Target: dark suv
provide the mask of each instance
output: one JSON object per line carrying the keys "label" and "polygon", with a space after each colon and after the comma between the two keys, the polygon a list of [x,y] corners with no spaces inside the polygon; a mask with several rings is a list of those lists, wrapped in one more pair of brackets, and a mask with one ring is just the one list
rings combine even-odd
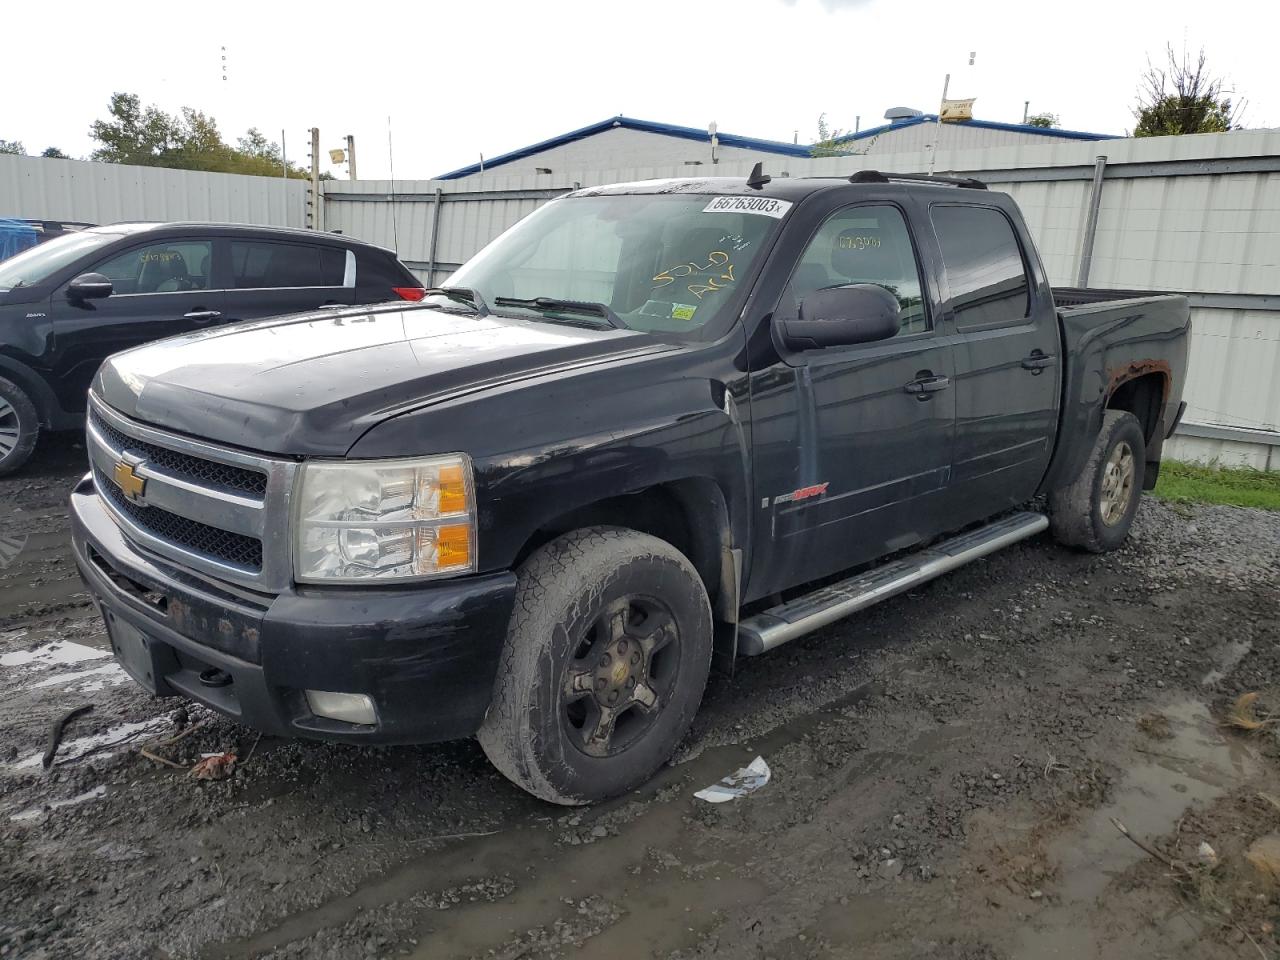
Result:
{"label": "dark suv", "polygon": [[111,354],[153,340],[209,326],[318,308],[423,298],[424,287],[390,251],[336,235],[300,230],[222,224],[136,223],[97,227],[57,238],[0,263],[0,475],[14,471],[30,457],[40,430],[73,429],[82,426],[87,386],[102,360]]}

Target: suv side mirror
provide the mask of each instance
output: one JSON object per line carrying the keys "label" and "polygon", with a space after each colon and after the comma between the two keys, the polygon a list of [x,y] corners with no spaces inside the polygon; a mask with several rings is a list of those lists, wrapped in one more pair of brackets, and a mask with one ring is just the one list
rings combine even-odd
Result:
{"label": "suv side mirror", "polygon": [[77,276],[71,281],[67,289],[67,297],[74,300],[85,300],[100,299],[110,297],[113,292],[113,282],[102,274],[94,273],[86,273]]}
{"label": "suv side mirror", "polygon": [[780,332],[785,344],[794,351],[871,342],[894,337],[900,329],[900,306],[893,294],[883,287],[875,284],[855,284],[816,290],[801,301],[799,318],[781,321]]}

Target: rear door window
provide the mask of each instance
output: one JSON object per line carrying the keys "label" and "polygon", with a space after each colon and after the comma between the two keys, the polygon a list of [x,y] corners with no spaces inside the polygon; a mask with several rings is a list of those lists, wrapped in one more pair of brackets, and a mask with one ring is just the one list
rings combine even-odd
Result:
{"label": "rear door window", "polygon": [[940,248],[958,329],[964,329],[1022,322],[1029,314],[1030,287],[1024,261],[1012,224],[1002,212],[994,208],[973,206],[939,205],[931,208],[931,217]]}
{"label": "rear door window", "polygon": [[111,258],[92,268],[92,272],[101,273],[113,282],[113,295],[151,294],[209,290],[212,244],[209,240],[174,240],[135,248]]}
{"label": "rear door window", "polygon": [[230,247],[232,286],[236,289],[267,289],[321,287],[343,287],[347,252],[341,249],[281,242],[231,240]]}

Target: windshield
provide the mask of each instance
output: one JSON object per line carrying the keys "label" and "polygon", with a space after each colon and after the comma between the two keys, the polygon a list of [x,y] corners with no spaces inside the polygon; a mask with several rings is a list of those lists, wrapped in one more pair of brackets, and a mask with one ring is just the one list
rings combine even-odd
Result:
{"label": "windshield", "polygon": [[32,286],[43,281],[90,251],[119,239],[119,235],[95,232],[81,232],[62,236],[38,245],[0,263],[0,290]]}
{"label": "windshield", "polygon": [[[553,201],[496,239],[455,273],[444,285],[474,291],[498,313],[598,326],[616,323],[634,330],[693,333],[711,325],[720,314],[731,314],[739,303],[742,284],[791,203],[768,198],[680,194],[577,197]],[[583,304],[600,305],[594,316],[581,308]]]}

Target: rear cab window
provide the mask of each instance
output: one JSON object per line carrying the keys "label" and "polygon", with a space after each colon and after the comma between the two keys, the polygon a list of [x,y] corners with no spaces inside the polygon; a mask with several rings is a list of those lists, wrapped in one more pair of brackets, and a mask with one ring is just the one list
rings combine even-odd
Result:
{"label": "rear cab window", "polygon": [[354,284],[354,272],[347,268],[348,251],[344,249],[274,241],[234,240],[230,242],[231,284],[233,289],[271,289],[345,286],[351,273],[350,282]]}
{"label": "rear cab window", "polygon": [[929,211],[941,253],[957,327],[962,330],[1024,322],[1030,312],[1030,285],[1024,257],[1012,224],[1004,213],[995,208],[963,205],[933,205]]}

